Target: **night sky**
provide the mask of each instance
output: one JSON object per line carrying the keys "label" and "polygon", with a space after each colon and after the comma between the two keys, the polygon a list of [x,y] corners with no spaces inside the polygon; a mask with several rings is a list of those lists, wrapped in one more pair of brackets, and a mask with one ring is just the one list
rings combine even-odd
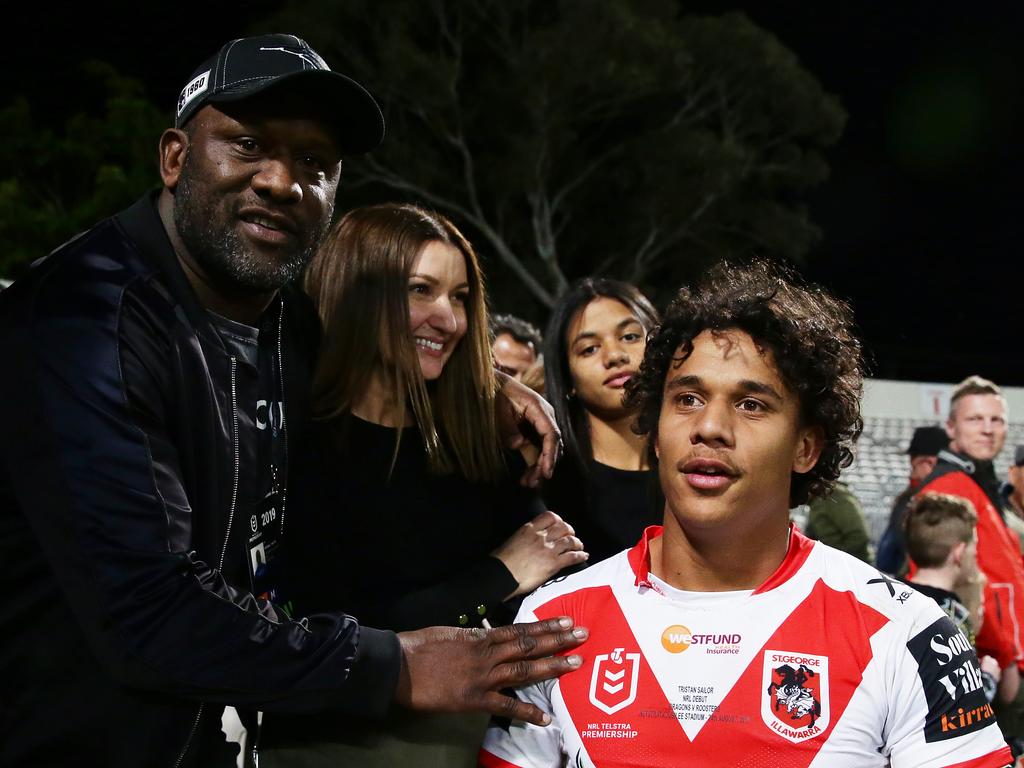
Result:
{"label": "night sky", "polygon": [[811,204],[812,218],[824,229],[824,238],[805,272],[851,300],[866,341],[874,356],[876,374],[888,378],[957,381],[970,373],[979,373],[1007,385],[1024,385],[1024,366],[1020,354],[1024,337],[1012,327],[1019,314],[1021,284],[1019,217],[1024,196],[1019,192],[1024,163],[1017,139],[1022,133],[1022,90],[1019,82],[1024,62],[1019,36],[1024,13],[989,4],[971,7],[949,3],[889,3],[843,4],[841,8],[799,12],[766,2],[747,12],[758,24],[774,32],[830,90],[840,96],[850,116],[843,139],[829,155],[833,174]]}
{"label": "night sky", "polygon": [[[1015,333],[1021,277],[1018,226],[1024,161],[1016,138],[1021,134],[1024,10],[992,3],[977,5],[908,1],[847,4],[775,3],[685,3],[697,13],[740,9],[783,41],[830,92],[838,94],[850,116],[844,137],[827,155],[833,174],[811,199],[811,217],[825,232],[803,271],[851,301],[877,377],[953,382],[977,372],[1005,385],[1024,385],[1024,368],[1018,354],[1024,334]],[[9,23],[0,57],[4,101],[21,92],[44,114],[59,115],[76,96],[67,86],[77,63],[86,57],[104,60],[145,82],[148,95],[169,110],[190,70],[227,39],[243,34],[247,24],[278,4],[263,0],[242,5],[197,4],[192,11],[167,7],[163,21],[144,17],[139,3],[90,3],[88,17],[53,13]]]}

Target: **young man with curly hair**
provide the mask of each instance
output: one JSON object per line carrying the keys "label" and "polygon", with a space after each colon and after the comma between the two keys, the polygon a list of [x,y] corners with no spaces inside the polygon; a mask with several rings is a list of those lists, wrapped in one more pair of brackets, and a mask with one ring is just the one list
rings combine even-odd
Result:
{"label": "young man with curly hair", "polygon": [[479,759],[485,767],[767,765],[775,766],[1000,768],[1012,760],[983,693],[977,659],[966,639],[934,602],[846,554],[807,539],[789,523],[789,508],[827,493],[852,457],[851,448],[861,429],[862,358],[848,305],[777,267],[759,261],[751,266],[720,265],[694,289],[683,289],[648,342],[641,371],[630,383],[628,401],[635,407],[666,501],[663,526],[649,528],[635,547],[565,579],[546,585],[524,601],[520,619],[566,614],[591,628],[582,667],[556,681],[521,688],[518,695],[553,714],[550,728],[493,723]]}

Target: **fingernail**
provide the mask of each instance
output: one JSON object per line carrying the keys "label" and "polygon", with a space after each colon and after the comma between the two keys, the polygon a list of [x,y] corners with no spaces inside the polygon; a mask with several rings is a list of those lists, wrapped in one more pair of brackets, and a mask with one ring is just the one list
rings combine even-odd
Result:
{"label": "fingernail", "polygon": [[573,630],[573,636],[580,640],[588,638],[588,632],[586,628],[579,627]]}
{"label": "fingernail", "polygon": [[567,661],[569,665],[574,668],[580,667],[582,664],[582,657],[578,655],[572,655],[567,657]]}
{"label": "fingernail", "polygon": [[551,722],[551,717],[547,713],[543,713],[541,719],[542,724],[545,726],[549,725]]}
{"label": "fingernail", "polygon": [[566,629],[572,627],[573,623],[572,619],[568,617],[561,617],[559,620],[559,627]]}

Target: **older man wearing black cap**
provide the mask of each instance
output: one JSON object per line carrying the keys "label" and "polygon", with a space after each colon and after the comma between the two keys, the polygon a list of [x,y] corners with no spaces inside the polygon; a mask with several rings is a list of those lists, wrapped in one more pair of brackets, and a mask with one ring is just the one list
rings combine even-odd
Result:
{"label": "older man wearing black cap", "polygon": [[[330,69],[306,43],[291,35],[271,35],[232,41],[192,74],[179,98],[176,123],[159,138],[161,190],[75,238],[38,263],[0,297],[0,349],[6,372],[0,379],[5,435],[0,455],[0,680],[0,765],[234,766],[238,750],[220,731],[224,704],[284,711],[382,712],[392,702],[423,709],[492,711],[544,723],[545,714],[496,691],[512,682],[553,676],[578,665],[578,657],[548,657],[580,642],[587,634],[562,621],[484,632],[437,629],[397,635],[367,628],[341,613],[292,618],[281,563],[281,543],[289,518],[301,512],[302,483],[287,459],[302,440],[308,412],[308,378],[319,328],[303,296],[288,286],[314,252],[331,218],[343,155],[369,151],[385,133],[380,110],[365,89]],[[536,397],[509,384],[518,406],[546,438],[543,458],[530,479],[551,469],[558,435]]]}

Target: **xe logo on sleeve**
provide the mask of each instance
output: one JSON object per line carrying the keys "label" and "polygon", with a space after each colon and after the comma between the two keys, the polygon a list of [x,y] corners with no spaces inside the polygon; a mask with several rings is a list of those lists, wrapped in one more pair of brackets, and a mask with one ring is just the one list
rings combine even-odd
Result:
{"label": "xe logo on sleeve", "polygon": [[615,648],[611,654],[602,654],[595,657],[590,689],[590,701],[597,708],[610,715],[630,705],[636,699],[640,662],[640,653],[624,654],[624,648]]}

